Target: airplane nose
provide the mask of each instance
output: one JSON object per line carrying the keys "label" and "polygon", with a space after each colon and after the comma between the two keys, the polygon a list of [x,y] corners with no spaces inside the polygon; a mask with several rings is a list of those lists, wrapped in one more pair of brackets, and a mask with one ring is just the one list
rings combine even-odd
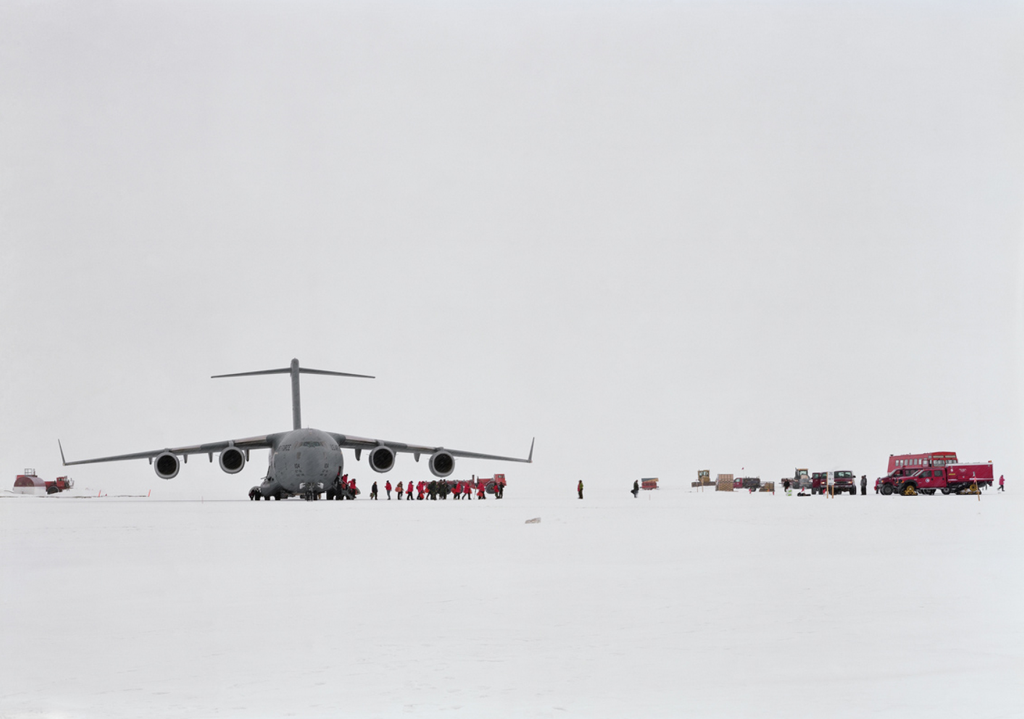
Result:
{"label": "airplane nose", "polygon": [[319,463],[316,458],[307,456],[303,458],[302,465],[302,470],[307,477],[316,476]]}

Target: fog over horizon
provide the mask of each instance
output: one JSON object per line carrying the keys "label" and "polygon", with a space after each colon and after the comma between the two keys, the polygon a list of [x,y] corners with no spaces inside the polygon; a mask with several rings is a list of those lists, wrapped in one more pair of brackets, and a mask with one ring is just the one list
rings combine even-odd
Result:
{"label": "fog over horizon", "polygon": [[[375,375],[375,380],[302,376],[303,423],[327,431],[523,457],[536,436],[533,466],[459,460],[454,477],[507,473],[511,492],[571,494],[580,478],[595,492],[623,492],[643,475],[686,486],[701,468],[777,480],[799,467],[880,476],[890,453],[953,450],[964,460],[992,461],[1011,491],[1024,481],[1024,14],[1021,3],[821,2],[569,3],[58,3],[0,5],[0,483],[7,489],[26,466],[48,479],[69,473],[81,487],[183,498],[242,497],[266,472],[266,451],[234,477],[196,456],[169,482],[158,479],[145,461],[61,468],[57,439],[71,460],[240,438],[292,427],[287,377],[208,379],[216,374],[285,367],[294,356],[306,367]],[[400,455],[390,480],[429,479],[426,465]],[[345,464],[364,487],[376,477],[348,451]]]}

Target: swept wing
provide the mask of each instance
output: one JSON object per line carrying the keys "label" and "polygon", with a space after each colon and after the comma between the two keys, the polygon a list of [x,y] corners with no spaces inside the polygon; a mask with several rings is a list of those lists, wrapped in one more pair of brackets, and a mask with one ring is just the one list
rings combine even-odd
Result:
{"label": "swept wing", "polygon": [[189,446],[164,448],[155,450],[74,461],[66,461],[62,448],[59,441],[63,466],[140,459],[147,459],[151,460],[165,453],[183,456],[202,454],[212,455],[232,446],[242,450],[262,449],[271,447],[275,439],[280,433],[268,435]]}
{"label": "swept wing", "polygon": [[453,449],[438,446],[416,445],[386,440],[358,437],[349,435],[330,433],[331,437],[337,441],[340,447],[356,449],[357,457],[362,450],[368,451],[380,446],[385,446],[396,452],[412,453],[418,462],[420,455],[431,455],[444,450],[457,458],[469,458],[495,460],[525,463],[532,463],[532,457],[534,445],[532,440],[528,458],[520,458],[479,453]]}

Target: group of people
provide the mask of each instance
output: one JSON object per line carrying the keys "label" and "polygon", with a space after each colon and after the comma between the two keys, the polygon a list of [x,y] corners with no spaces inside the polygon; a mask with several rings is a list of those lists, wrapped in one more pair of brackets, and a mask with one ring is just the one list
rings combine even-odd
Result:
{"label": "group of people", "polygon": [[[422,481],[415,484],[411,481],[404,483],[400,480],[394,487],[388,479],[384,487],[388,500],[392,500],[392,491],[396,492],[396,500],[413,500],[415,492],[415,499],[445,500],[451,495],[453,499],[458,500],[464,499],[471,500],[475,492],[477,499],[485,499],[489,482],[439,479],[435,479],[428,482]],[[493,493],[496,499],[503,499],[504,482],[493,482]],[[369,498],[376,501],[379,495],[378,484],[374,480]]]}

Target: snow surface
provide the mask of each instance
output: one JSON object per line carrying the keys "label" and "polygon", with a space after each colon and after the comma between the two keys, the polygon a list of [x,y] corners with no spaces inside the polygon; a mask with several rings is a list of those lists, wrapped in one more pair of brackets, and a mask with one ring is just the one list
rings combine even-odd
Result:
{"label": "snow surface", "polygon": [[533,716],[550,717],[1024,717],[1024,586],[1020,495],[827,498],[664,489],[632,498],[627,491],[588,498],[517,497],[513,485],[504,501],[343,502],[162,501],[142,498],[0,497],[0,715],[7,717]]}

